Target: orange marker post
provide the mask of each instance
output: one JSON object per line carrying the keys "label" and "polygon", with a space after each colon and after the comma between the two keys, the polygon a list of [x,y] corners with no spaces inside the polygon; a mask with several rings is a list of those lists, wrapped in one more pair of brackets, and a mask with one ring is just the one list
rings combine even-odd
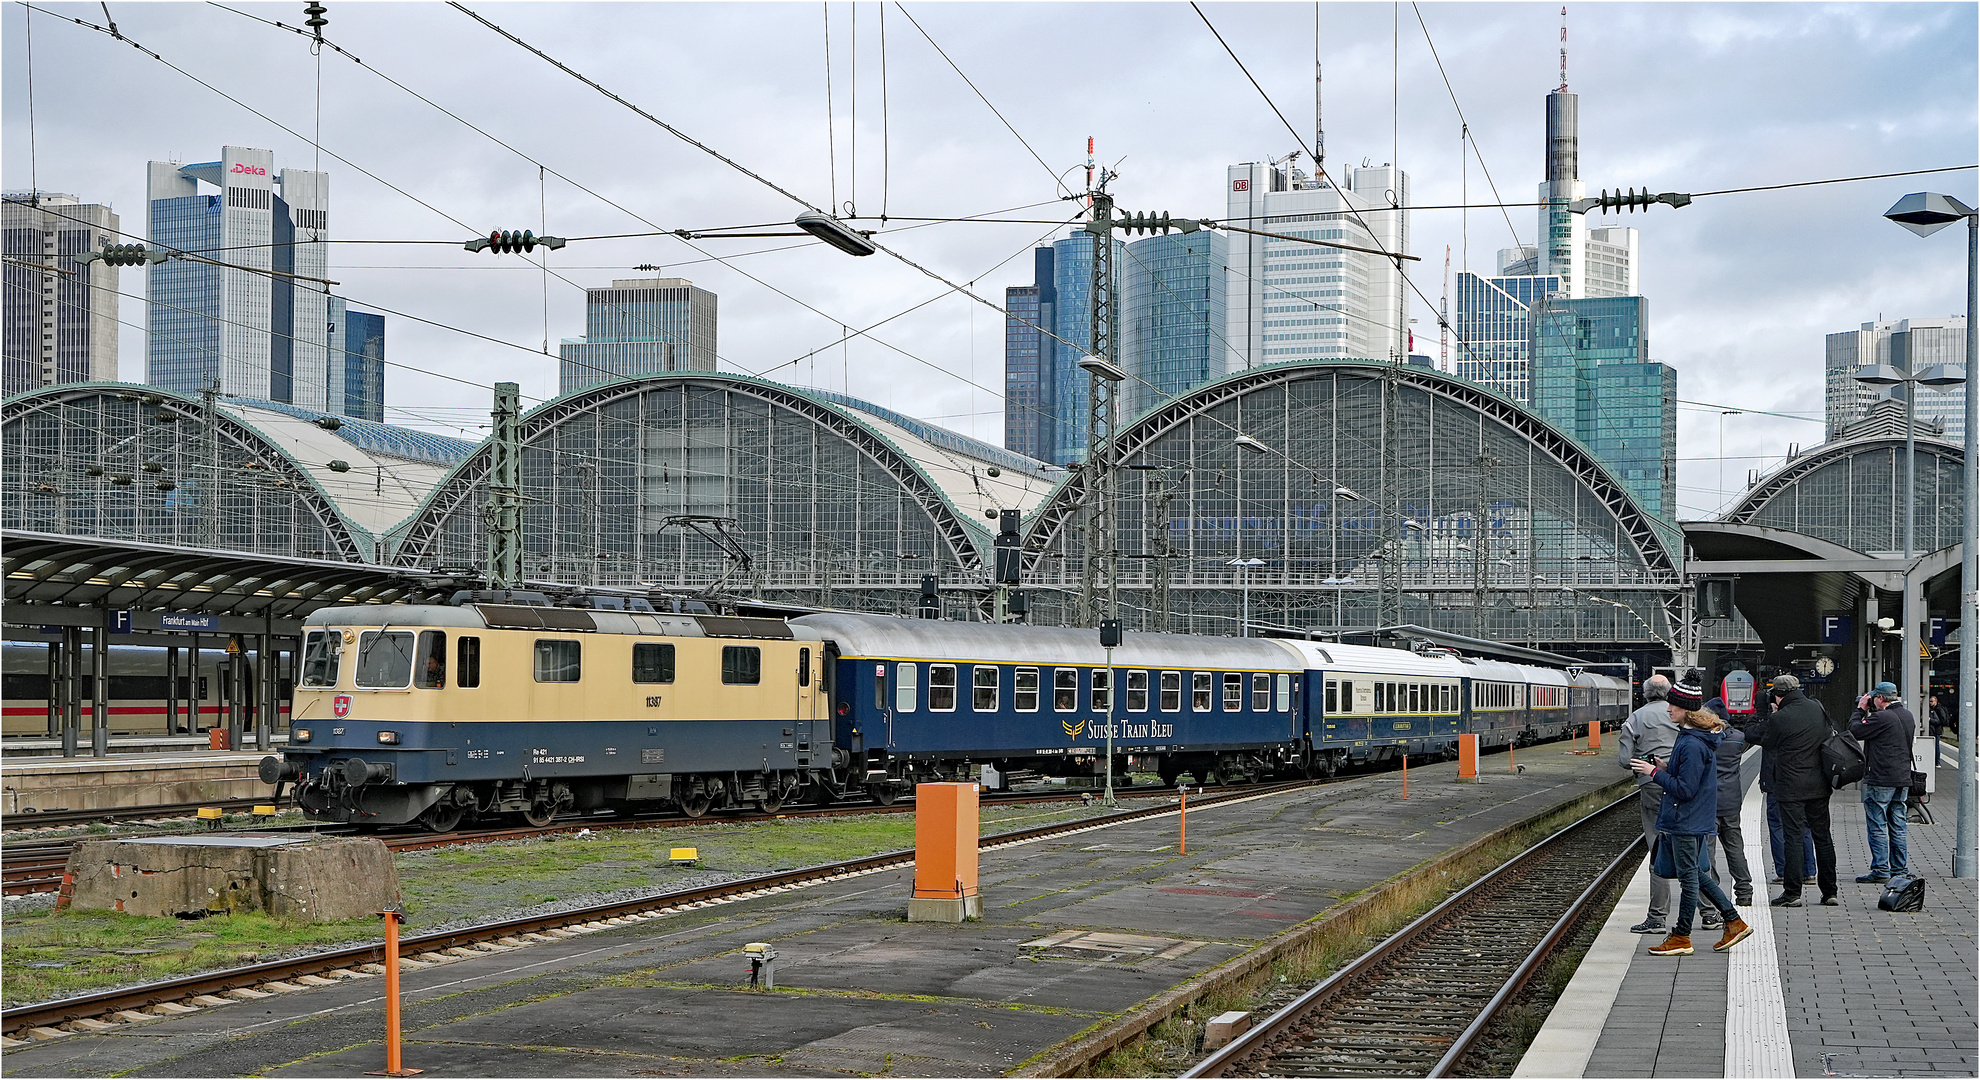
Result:
{"label": "orange marker post", "polygon": [[1408,758],[1406,749],[1402,755],[1402,785],[1401,798],[1406,799],[1409,797],[1408,792]]}
{"label": "orange marker post", "polygon": [[1516,744],[1516,740],[1508,742],[1508,756],[1509,772],[1516,772],[1516,765],[1514,758]]}
{"label": "orange marker post", "polygon": [[1458,779],[1476,781],[1479,777],[1478,763],[1479,753],[1479,736],[1475,734],[1463,734],[1458,737]]}
{"label": "orange marker post", "polygon": [[1180,792],[1180,811],[1179,815],[1180,827],[1179,854],[1186,854],[1186,839],[1187,789],[1183,788]]}
{"label": "orange marker post", "polygon": [[1589,750],[1599,750],[1602,744],[1601,735],[1601,726],[1600,721],[1589,721]]}
{"label": "orange marker post", "polygon": [[368,1071],[366,1075],[404,1077],[420,1074],[423,1069],[407,1069],[402,1066],[398,925],[404,914],[397,911],[378,911],[385,921],[385,946],[386,1068],[381,1071]]}

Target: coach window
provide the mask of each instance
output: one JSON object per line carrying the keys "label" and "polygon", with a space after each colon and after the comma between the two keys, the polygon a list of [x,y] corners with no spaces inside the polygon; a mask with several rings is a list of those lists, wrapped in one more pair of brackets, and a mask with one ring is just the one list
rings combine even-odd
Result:
{"label": "coach window", "polygon": [[1251,707],[1254,712],[1266,712],[1270,710],[1271,678],[1269,674],[1257,673],[1252,675],[1252,696]]}
{"label": "coach window", "polygon": [[886,684],[886,665],[877,663],[874,668],[874,707],[876,711],[884,710],[886,706],[885,694]]}
{"label": "coach window", "polygon": [[1209,712],[1212,707],[1212,673],[1204,672],[1194,672],[1191,676],[1191,702],[1192,710],[1198,712]]}
{"label": "coach window", "polygon": [[930,711],[953,712],[956,707],[957,672],[954,664],[931,664],[929,668],[928,693]]}
{"label": "coach window", "polygon": [[1289,674],[1281,673],[1276,676],[1276,712],[1291,712],[1291,678]]}
{"label": "coach window", "polygon": [[1408,712],[1423,712],[1422,685],[1413,683],[1408,685]]}
{"label": "coach window", "polygon": [[1147,712],[1149,703],[1149,672],[1145,670],[1132,670],[1127,673],[1127,708],[1134,712]]}
{"label": "coach window", "polygon": [[723,683],[733,685],[756,685],[761,683],[761,648],[754,646],[724,646],[722,651],[721,672]]}
{"label": "coach window", "polygon": [[1054,669],[1053,690],[1054,711],[1069,712],[1077,711],[1078,669],[1065,668]]}
{"label": "coach window", "polygon": [[1160,709],[1165,712],[1179,712],[1181,708],[1181,673],[1176,671],[1165,671],[1160,674]]}
{"label": "coach window", "polygon": [[413,665],[414,635],[410,632],[367,631],[360,636],[356,673],[356,686],[363,688],[404,688],[410,685]]}
{"label": "coach window", "polygon": [[1324,711],[1328,714],[1339,712],[1339,682],[1334,680],[1327,680],[1324,687]]}
{"label": "coach window", "polygon": [[973,669],[973,709],[982,712],[996,712],[999,706],[999,687],[1000,669],[993,665],[976,665]]}
{"label": "coach window", "polygon": [[316,630],[306,633],[300,685],[306,688],[326,688],[336,686],[339,678],[339,665],[342,639],[341,632],[334,630],[328,631]]}
{"label": "coach window", "polygon": [[445,631],[422,631],[419,635],[415,668],[415,685],[421,688],[444,688],[446,684],[446,663],[447,659],[446,636]]}
{"label": "coach window", "polygon": [[1228,712],[1243,711],[1243,674],[1225,673],[1223,677],[1222,710]]}
{"label": "coach window", "polygon": [[913,712],[916,707],[918,688],[918,669],[916,664],[908,662],[900,662],[895,665],[895,711],[900,712]]}
{"label": "coach window", "polygon": [[1038,712],[1040,693],[1039,672],[1037,668],[1014,668],[1014,710],[1021,712]]}
{"label": "coach window", "polygon": [[463,636],[457,639],[456,685],[461,688],[474,688],[479,686],[480,682],[479,676],[481,639],[477,636]]}
{"label": "coach window", "polygon": [[538,639],[535,643],[534,656],[534,680],[540,683],[579,683],[581,676],[581,642],[573,640]]}
{"label": "coach window", "polygon": [[632,679],[634,683],[651,684],[665,684],[674,682],[676,673],[675,646],[670,643],[635,643],[632,652]]}
{"label": "coach window", "polygon": [[1112,675],[1111,669],[1092,669],[1090,680],[1091,707],[1093,711],[1111,714],[1112,707],[1111,703]]}

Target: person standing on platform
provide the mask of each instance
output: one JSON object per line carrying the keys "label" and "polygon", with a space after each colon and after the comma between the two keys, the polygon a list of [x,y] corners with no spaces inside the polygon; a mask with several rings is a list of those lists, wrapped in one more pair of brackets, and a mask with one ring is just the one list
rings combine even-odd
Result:
{"label": "person standing on platform", "polygon": [[1940,739],[1946,731],[1954,729],[1955,725],[1951,709],[1942,703],[1937,693],[1929,696],[1928,721],[1932,738]]}
{"label": "person standing on platform", "polygon": [[[1762,747],[1775,755],[1773,786],[1784,830],[1784,866],[1791,871],[1801,867],[1804,859],[1804,830],[1813,840],[1822,905],[1839,905],[1835,848],[1830,828],[1829,803],[1832,790],[1821,760],[1821,746],[1836,730],[1821,703],[1804,695],[1794,675],[1777,675],[1769,689],[1776,706],[1766,725]],[[1803,880],[1792,872],[1785,876],[1782,893],[1770,901],[1773,907],[1802,907]]]}
{"label": "person standing on platform", "polygon": [[1881,883],[1908,870],[1907,824],[1908,814],[1907,798],[1911,783],[1914,716],[1900,701],[1898,688],[1890,682],[1880,682],[1856,704],[1848,729],[1863,745],[1865,764],[1861,798],[1865,814],[1871,862],[1869,872],[1855,878],[1859,883]]}
{"label": "person standing on platform", "polygon": [[1655,784],[1662,795],[1657,827],[1667,837],[1682,888],[1677,917],[1666,940],[1649,950],[1653,956],[1691,955],[1694,951],[1690,938],[1692,919],[1702,895],[1724,919],[1723,935],[1713,949],[1725,952],[1753,932],[1716,881],[1705,870],[1705,860],[1717,821],[1718,793],[1716,754],[1725,725],[1716,714],[1703,709],[1702,691],[1690,678],[1667,691],[1668,714],[1679,733],[1667,764],[1638,758],[1630,763],[1633,771]]}
{"label": "person standing on platform", "polygon": [[[1741,728],[1747,744],[1762,746],[1762,756],[1758,782],[1764,797],[1770,836],[1770,851],[1773,874],[1769,884],[1778,886],[1784,883],[1786,872],[1784,833],[1779,812],[1779,801],[1774,791],[1774,768],[1776,753],[1764,745],[1764,736],[1772,709],[1772,696],[1762,693],[1756,702],[1757,712],[1756,718],[1745,723]],[[1804,829],[1804,866],[1796,879],[1809,882],[1816,881],[1817,871],[1812,833]]]}
{"label": "person standing on platform", "polygon": [[[1664,675],[1652,675],[1641,684],[1646,703],[1630,715],[1621,726],[1618,738],[1618,762],[1624,769],[1631,769],[1633,760],[1666,763],[1678,736],[1666,699],[1672,685]],[[1653,875],[1650,879],[1650,900],[1646,919],[1630,929],[1639,934],[1667,933],[1666,918],[1670,910],[1671,880]],[[1646,844],[1654,851],[1658,832],[1657,821],[1663,790],[1645,774],[1637,778],[1640,816]]]}
{"label": "person standing on platform", "polygon": [[1741,779],[1741,763],[1748,746],[1740,729],[1730,724],[1723,699],[1715,697],[1705,703],[1705,708],[1726,723],[1716,750],[1717,794],[1717,832],[1724,859],[1733,878],[1735,906],[1748,907],[1753,902],[1753,881],[1745,855],[1740,817],[1743,799]]}

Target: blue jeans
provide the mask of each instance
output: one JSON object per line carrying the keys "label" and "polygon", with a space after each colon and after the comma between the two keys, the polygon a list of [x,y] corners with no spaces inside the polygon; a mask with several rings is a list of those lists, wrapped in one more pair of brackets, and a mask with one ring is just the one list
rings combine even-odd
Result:
{"label": "blue jeans", "polygon": [[1677,916],[1671,933],[1689,937],[1694,915],[1699,906],[1701,895],[1716,907],[1724,920],[1729,922],[1740,917],[1733,903],[1728,899],[1717,881],[1707,871],[1706,855],[1709,851],[1710,836],[1671,834],[1674,856],[1682,889]]}
{"label": "blue jeans", "polygon": [[[1765,798],[1770,835],[1772,860],[1776,876],[1784,879],[1788,876],[1785,871],[1785,838],[1777,800],[1770,792]],[[1806,867],[1802,878],[1813,878],[1818,875],[1812,833],[1804,829],[1803,850],[1805,854]]]}
{"label": "blue jeans", "polygon": [[1887,787],[1864,784],[1861,797],[1865,812],[1872,873],[1904,873],[1908,866],[1907,830],[1908,818],[1908,787]]}

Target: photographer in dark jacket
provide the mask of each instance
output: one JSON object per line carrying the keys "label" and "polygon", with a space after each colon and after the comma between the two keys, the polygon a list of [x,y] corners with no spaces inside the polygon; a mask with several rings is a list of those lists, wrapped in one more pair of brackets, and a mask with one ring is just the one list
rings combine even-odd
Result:
{"label": "photographer in dark jacket", "polygon": [[[1741,782],[1741,760],[1748,747],[1741,730],[1727,722],[1716,748],[1716,795],[1717,833],[1728,869],[1733,878],[1736,906],[1743,907],[1750,905],[1753,899],[1753,882],[1745,856],[1741,822],[1743,792]],[[1723,699],[1714,697],[1704,703],[1704,707],[1723,721],[1729,720]]]}
{"label": "photographer in dark jacket", "polygon": [[1908,869],[1907,825],[1908,821],[1907,798],[1911,782],[1914,717],[1900,702],[1898,688],[1890,682],[1879,682],[1870,693],[1859,700],[1850,720],[1849,731],[1862,742],[1866,768],[1861,791],[1872,863],[1869,872],[1856,878],[1860,883],[1881,883]]}
{"label": "photographer in dark jacket", "polygon": [[[1822,905],[1833,906],[1839,904],[1835,848],[1830,828],[1829,803],[1831,789],[1821,761],[1821,746],[1836,730],[1820,703],[1802,694],[1798,679],[1788,674],[1774,678],[1769,688],[1776,707],[1766,723],[1762,741],[1763,749],[1774,756],[1773,792],[1778,801],[1784,832],[1784,864],[1791,871],[1802,867],[1804,856],[1804,829],[1812,833]],[[1802,907],[1803,882],[1792,872],[1785,877],[1782,892],[1769,903],[1778,907]]]}
{"label": "photographer in dark jacket", "polygon": [[[1771,696],[1764,692],[1756,695],[1756,717],[1740,725],[1747,746],[1763,746],[1758,783],[1763,794],[1770,835],[1770,849],[1773,875],[1770,884],[1781,885],[1787,876],[1785,857],[1785,834],[1780,817],[1779,802],[1773,787],[1774,761],[1777,755],[1772,749],[1764,747],[1764,736],[1773,705]],[[1799,881],[1814,881],[1818,877],[1812,833],[1803,829],[1804,862],[1796,876]],[[1793,676],[1781,676],[1789,680]]]}

